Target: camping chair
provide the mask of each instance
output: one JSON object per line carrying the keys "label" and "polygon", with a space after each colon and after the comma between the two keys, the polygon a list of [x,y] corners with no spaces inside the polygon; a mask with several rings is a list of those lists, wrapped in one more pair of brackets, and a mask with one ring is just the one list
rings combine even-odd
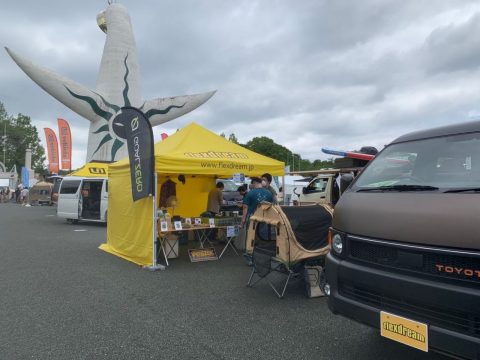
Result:
{"label": "camping chair", "polygon": [[[266,280],[270,286],[279,298],[283,298],[285,294],[288,285],[291,279],[302,279],[302,273],[296,269],[289,266],[275,258],[275,248],[257,247],[253,250],[252,259],[252,270],[247,286],[252,287],[261,280]],[[279,284],[274,284],[269,276],[273,274],[281,274],[286,276],[285,280]]]}
{"label": "camping chair", "polygon": [[[255,247],[252,254],[252,270],[247,286],[252,287],[262,279],[266,280],[279,298],[283,298],[291,278],[298,279],[302,278],[302,273],[298,271],[300,266],[290,266],[276,257],[276,238],[278,227],[272,224],[258,222],[253,224],[253,228],[256,234],[256,238],[263,244]],[[273,283],[271,280],[276,275],[284,275],[284,280]]]}
{"label": "camping chair", "polygon": [[[323,206],[299,207],[281,207],[277,205],[262,203],[251,218],[247,236],[246,251],[252,255],[253,268],[248,281],[247,286],[251,287],[263,279],[267,281],[279,298],[283,298],[291,279],[304,279],[305,265],[310,268],[318,261],[321,261],[328,252],[329,248],[327,237],[328,228],[330,227],[332,218],[330,209]],[[281,274],[285,276],[284,282],[274,284],[271,280],[274,274]],[[310,273],[307,278],[311,283]]]}

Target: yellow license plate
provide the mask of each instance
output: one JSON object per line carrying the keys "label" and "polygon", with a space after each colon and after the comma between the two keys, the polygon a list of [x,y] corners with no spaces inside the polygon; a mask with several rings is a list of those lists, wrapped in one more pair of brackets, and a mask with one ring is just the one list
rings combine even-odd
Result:
{"label": "yellow license plate", "polygon": [[390,339],[415,348],[423,351],[428,352],[428,328],[427,324],[415,321],[389,313],[382,311],[380,313],[380,322],[381,336],[385,337]]}

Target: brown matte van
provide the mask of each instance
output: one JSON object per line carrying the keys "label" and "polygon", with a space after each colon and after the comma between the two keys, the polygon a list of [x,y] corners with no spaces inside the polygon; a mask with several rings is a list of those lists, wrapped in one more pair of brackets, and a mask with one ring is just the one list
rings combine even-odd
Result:
{"label": "brown matte van", "polygon": [[326,290],[330,292],[329,305],[331,311],[379,329],[380,335],[423,351],[435,351],[462,358],[480,359],[480,121],[410,133],[398,138],[377,155],[342,195],[335,209],[331,234],[331,250],[326,260]]}

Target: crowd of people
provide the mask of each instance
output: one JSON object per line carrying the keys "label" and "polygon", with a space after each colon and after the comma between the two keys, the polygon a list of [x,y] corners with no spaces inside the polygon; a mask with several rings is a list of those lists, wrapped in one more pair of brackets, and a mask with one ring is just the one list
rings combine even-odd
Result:
{"label": "crowd of people", "polygon": [[[277,202],[277,193],[271,185],[272,179],[272,174],[266,173],[259,177],[252,177],[250,185],[240,185],[237,190],[242,199],[241,203],[239,205],[242,209],[243,216],[241,223],[242,227],[246,225],[249,218],[255,211],[259,204],[264,201],[270,202],[276,204]],[[219,181],[214,189],[211,190],[208,195],[207,208],[207,212],[213,215],[221,214],[221,207],[226,204],[223,197],[224,183]]]}
{"label": "crowd of people", "polygon": [[20,184],[16,187],[15,191],[11,190],[8,186],[0,188],[0,203],[15,202],[24,205],[28,203],[28,199],[29,189],[25,187],[21,184]]}

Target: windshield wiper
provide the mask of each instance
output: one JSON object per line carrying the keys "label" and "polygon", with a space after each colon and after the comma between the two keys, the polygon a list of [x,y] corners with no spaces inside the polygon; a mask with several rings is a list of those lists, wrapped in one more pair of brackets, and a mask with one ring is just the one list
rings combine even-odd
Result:
{"label": "windshield wiper", "polygon": [[400,191],[398,192],[405,191],[429,191],[438,190],[439,188],[437,187],[425,185],[391,185],[389,186],[384,186],[368,188],[364,188],[357,190],[357,192],[382,191]]}
{"label": "windshield wiper", "polygon": [[444,191],[444,193],[452,193],[469,192],[480,192],[480,188],[460,188],[456,189],[452,189]]}

